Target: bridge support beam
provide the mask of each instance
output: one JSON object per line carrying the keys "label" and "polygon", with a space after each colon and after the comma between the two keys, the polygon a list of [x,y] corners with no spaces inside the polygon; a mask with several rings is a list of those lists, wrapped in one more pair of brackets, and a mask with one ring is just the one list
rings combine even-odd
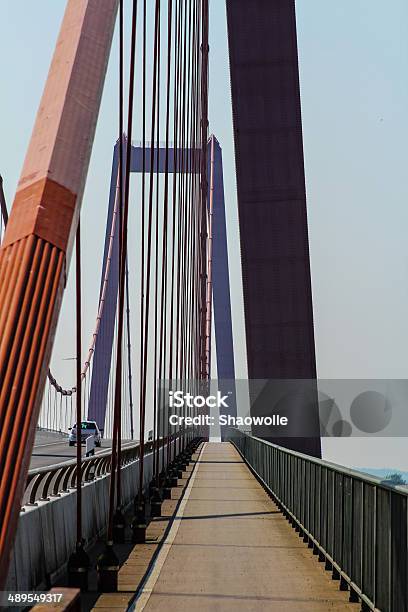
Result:
{"label": "bridge support beam", "polygon": [[68,0],[66,9],[51,65],[0,253],[0,541],[0,590],[4,583],[21,505],[47,371],[83,194],[117,12],[118,0],[107,0],[102,4],[97,0]]}
{"label": "bridge support beam", "polygon": [[[207,199],[208,211],[212,216],[212,283],[208,299],[210,310],[213,302],[217,360],[217,374],[222,388],[224,380],[225,393],[231,391],[228,414],[236,417],[235,376],[228,254],[224,194],[222,152],[220,145],[215,136],[211,136],[208,143],[208,173],[210,190]],[[115,220],[117,206],[119,143],[114,148],[104,252],[100,293],[104,296],[95,348],[88,414],[89,420],[96,420],[100,429],[104,430],[113,342],[119,280],[118,224]],[[131,173],[150,172],[151,156],[150,147],[132,146],[131,159]],[[166,168],[166,150],[161,146],[154,157],[154,172],[164,173]],[[169,151],[168,173],[175,173],[176,152],[172,147]],[[210,363],[210,346],[208,345],[208,363]],[[206,331],[210,342],[210,332]],[[187,167],[186,172],[192,171]]]}
{"label": "bridge support beam", "polygon": [[112,354],[115,322],[119,283],[119,211],[118,192],[120,143],[118,142],[114,148],[107,220],[104,251],[100,292],[100,306],[98,334],[96,339],[88,410],[88,419],[96,421],[100,429],[104,431]]}
{"label": "bridge support beam", "polygon": [[[209,188],[208,207],[211,229],[211,243],[209,247],[211,251],[211,274],[212,294],[210,298],[210,307],[212,297],[215,332],[218,386],[222,394],[229,394],[228,409],[222,409],[222,414],[226,414],[236,417],[237,413],[235,385],[235,370],[232,325],[229,267],[227,239],[223,173],[222,149],[216,137],[212,135],[209,140],[208,153],[208,166]],[[221,426],[221,438],[224,439],[224,427]]]}
{"label": "bridge support beam", "polygon": [[[303,153],[295,10],[295,0],[227,0],[227,16],[239,214],[248,368],[249,379],[315,379],[316,373]],[[296,450],[320,457],[320,433],[317,402],[311,406],[307,399],[305,410],[298,410],[295,418],[289,420],[291,428],[290,437],[277,440],[274,434],[254,429],[254,433]],[[259,410],[269,413],[267,392],[264,405]],[[302,431],[310,432],[303,439]]]}

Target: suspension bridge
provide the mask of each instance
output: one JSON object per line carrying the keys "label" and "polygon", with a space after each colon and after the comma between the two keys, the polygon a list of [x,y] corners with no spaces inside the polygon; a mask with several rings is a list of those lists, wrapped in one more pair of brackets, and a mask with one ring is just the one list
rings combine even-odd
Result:
{"label": "suspension bridge", "polygon": [[[126,41],[126,0],[68,0],[14,200],[8,208],[1,181],[0,318],[0,583],[3,596],[14,593],[0,604],[41,607],[46,599],[21,599],[21,593],[47,591],[50,598],[61,596],[60,609],[113,610],[355,610],[408,611],[407,491],[321,459],[319,411],[317,401],[298,402],[286,437],[275,427],[253,426],[251,433],[223,425],[220,442],[212,442],[208,426],[193,418],[209,414],[204,406],[182,405],[175,426],[170,424],[169,390],[183,389],[194,395],[209,394],[212,354],[215,350],[218,382],[230,390],[230,400],[220,414],[236,416],[234,351],[221,142],[211,132],[208,113],[209,35],[209,0],[135,0],[131,1],[131,41]],[[226,0],[248,375],[251,380],[309,380],[317,379],[313,323],[295,9],[295,0]],[[119,61],[117,140],[113,144],[110,190],[106,195],[106,225],[97,310],[89,346],[83,346],[82,264],[88,248],[81,225],[81,206],[110,53]],[[75,276],[75,380],[63,385],[52,367],[52,350],[68,274]],[[75,423],[77,433],[84,422],[102,433],[102,445],[86,457],[82,445],[68,446],[68,437]],[[111,50],[115,23],[120,47]],[[211,346],[213,326],[216,346]]]}

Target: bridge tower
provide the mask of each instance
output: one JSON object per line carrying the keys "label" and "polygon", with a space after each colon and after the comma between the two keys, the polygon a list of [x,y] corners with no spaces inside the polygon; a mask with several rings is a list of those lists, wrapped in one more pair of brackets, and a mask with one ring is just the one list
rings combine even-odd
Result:
{"label": "bridge tower", "polygon": [[[248,369],[249,379],[275,380],[280,379],[316,379],[316,371],[304,167],[296,25],[295,0],[226,0],[237,181]],[[320,436],[317,402],[307,402],[292,421],[291,437],[281,439],[280,444],[320,457]],[[255,428],[255,435],[262,433]],[[302,431],[309,432],[302,438]]]}
{"label": "bridge tower", "polygon": [[[235,380],[229,271],[223,177],[222,151],[217,138],[213,134],[208,141],[208,164],[209,192],[207,202],[208,213],[211,218],[211,265],[212,269],[208,310],[211,314],[213,302],[216,343],[217,369],[218,380],[224,381],[225,392],[232,390],[228,413],[236,417],[236,408],[235,385],[231,382]],[[97,422],[100,429],[104,431],[109,383],[109,373],[113,348],[115,320],[119,282],[119,254],[118,225],[115,220],[118,210],[119,141],[114,148],[102,270],[100,296],[103,292],[104,305],[99,320],[99,332],[96,338],[88,412],[88,418]],[[130,172],[134,173],[149,172],[151,163],[151,151],[149,146],[132,145]],[[160,147],[154,158],[155,170],[164,174],[166,166],[166,148]],[[175,170],[175,149],[169,149],[168,170],[172,174]],[[186,167],[185,172],[191,172],[190,168]]]}

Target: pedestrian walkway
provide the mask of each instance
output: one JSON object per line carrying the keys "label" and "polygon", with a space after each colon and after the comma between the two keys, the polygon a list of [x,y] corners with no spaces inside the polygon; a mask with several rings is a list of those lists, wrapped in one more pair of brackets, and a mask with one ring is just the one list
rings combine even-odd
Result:
{"label": "pedestrian walkway", "polygon": [[206,443],[202,448],[198,461],[185,491],[172,526],[135,604],[135,610],[176,612],[209,611],[294,611],[298,612],[359,611],[359,605],[349,603],[348,594],[339,590],[339,583],[335,581],[295,532],[255,478],[232,445],[228,443]]}

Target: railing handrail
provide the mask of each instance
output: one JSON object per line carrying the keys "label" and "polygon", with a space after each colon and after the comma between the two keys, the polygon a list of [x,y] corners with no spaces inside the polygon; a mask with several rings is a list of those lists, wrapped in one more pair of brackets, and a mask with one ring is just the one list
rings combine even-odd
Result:
{"label": "railing handrail", "polygon": [[264,444],[275,448],[289,455],[295,456],[325,467],[332,470],[368,483],[386,489],[398,492],[408,497],[408,486],[407,488],[401,485],[394,485],[376,476],[372,475],[325,460],[321,459],[280,446],[263,439],[259,438],[241,430],[236,429],[240,434],[245,435]]}
{"label": "railing handrail", "polygon": [[286,518],[321,561],[325,561],[325,569],[331,571],[334,580],[339,580],[341,590],[350,590],[350,601],[362,603],[362,609],[378,612],[408,612],[408,585],[406,579],[406,568],[408,564],[408,509],[407,490],[400,486],[394,486],[374,477],[273,444],[237,429],[227,428],[225,437],[232,442],[253,472],[269,493]]}
{"label": "railing handrail", "polygon": [[[45,473],[60,469],[64,467],[68,467],[72,465],[76,465],[76,458],[72,458],[74,459],[54,464],[50,464],[48,465],[30,469],[28,473],[28,478],[31,478],[40,473]],[[82,459],[82,465],[93,459],[100,458],[111,455],[112,448],[108,448],[99,452],[95,455],[87,457],[84,456]],[[124,450],[136,449],[140,446],[138,442],[131,445],[127,445],[122,449]]]}
{"label": "railing handrail", "polygon": [[[37,505],[37,501],[49,501],[47,496],[50,489],[54,492],[50,496],[55,496],[74,487],[76,475],[76,458],[72,460],[31,469],[28,473],[24,497],[23,505]],[[110,458],[113,450],[109,448],[94,455],[82,458],[81,481],[86,483],[110,473]],[[130,463],[138,460],[140,453],[140,442],[122,447],[121,460],[121,467],[124,467]],[[154,443],[160,448],[180,437],[180,433],[161,438]],[[146,441],[144,448],[144,455],[149,455],[153,451],[154,441]],[[87,469],[89,462],[93,464]],[[92,478],[88,478],[91,473]]]}

